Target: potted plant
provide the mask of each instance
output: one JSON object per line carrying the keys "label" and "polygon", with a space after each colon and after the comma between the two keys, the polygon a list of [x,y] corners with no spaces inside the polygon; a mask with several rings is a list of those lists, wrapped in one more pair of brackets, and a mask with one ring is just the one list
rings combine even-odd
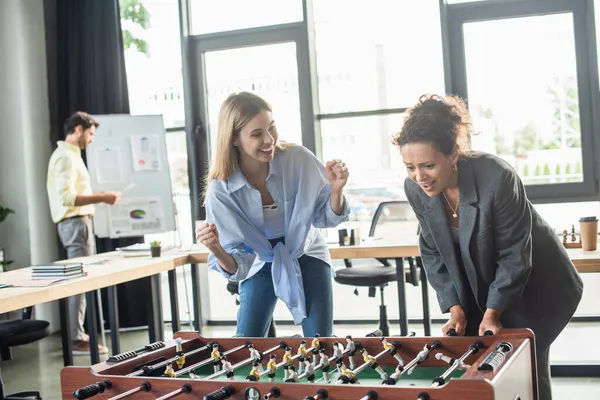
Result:
{"label": "potted plant", "polygon": [[161,242],[156,240],[150,242],[151,257],[160,257],[161,255]]}
{"label": "potted plant", "polygon": [[[0,202],[0,223],[1,223],[7,218],[9,214],[14,213],[12,209],[4,207]],[[12,263],[12,261],[8,260],[4,260],[4,251],[1,247],[0,250],[0,272],[4,272],[4,267]]]}

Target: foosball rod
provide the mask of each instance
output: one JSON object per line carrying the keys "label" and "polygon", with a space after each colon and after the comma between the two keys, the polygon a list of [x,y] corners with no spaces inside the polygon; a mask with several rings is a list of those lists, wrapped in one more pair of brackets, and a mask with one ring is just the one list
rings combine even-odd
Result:
{"label": "foosball rod", "polygon": [[[247,365],[253,362],[256,359],[253,357],[249,357],[249,358],[239,362],[232,366],[232,367],[234,371],[240,367]],[[227,371],[224,369],[221,370],[208,376],[202,379],[213,379],[222,375],[226,374]],[[278,349],[282,348],[281,342],[279,345],[265,351],[263,354],[269,354],[277,350]]]}
{"label": "foosball rod", "polygon": [[[353,373],[358,376],[358,374],[362,372],[364,370],[371,365],[371,361],[367,362],[366,362],[361,365],[351,372],[355,372]],[[389,351],[386,349],[374,356],[376,360],[377,360],[386,354],[389,354]]]}
{"label": "foosball rod", "polygon": [[148,392],[151,390],[151,385],[149,382],[144,381],[142,384],[135,388],[128,391],[122,393],[116,396],[110,398],[107,400],[118,400],[124,398],[141,391]]}
{"label": "foosball rod", "polygon": [[[134,376],[139,376],[144,374],[144,373],[148,374],[157,369],[164,367],[170,363],[179,360],[180,356],[175,356],[166,360],[165,360],[153,365],[144,366],[142,369],[138,370],[126,375],[127,377]],[[192,355],[206,350],[212,347],[215,342],[209,342],[204,346],[197,349],[192,350],[184,354],[184,358]]]}
{"label": "foosball rod", "polygon": [[476,354],[480,349],[484,347],[484,345],[481,341],[477,340],[477,341],[470,345],[467,351],[457,360],[440,376],[434,379],[432,387],[435,388],[444,384],[449,376],[462,364],[463,364],[465,359],[472,354]]}
{"label": "foosball rod", "polygon": [[113,363],[120,362],[134,358],[141,354],[149,352],[163,348],[167,345],[162,341],[158,341],[147,345],[139,349],[131,351],[127,351],[110,357],[107,360],[108,363]]}
{"label": "foosball rod", "polygon": [[369,390],[365,396],[360,399],[361,400],[377,400],[378,398],[378,394],[377,392],[373,390]]}
{"label": "foosball rod", "polygon": [[[315,372],[321,369],[322,369],[323,365],[319,363],[318,365],[314,367],[314,370]],[[332,362],[337,361],[338,357],[332,357],[330,358],[329,359],[329,364],[334,363]],[[300,380],[306,377],[306,373],[304,373],[298,376],[298,380]],[[342,358],[343,360],[343,356],[347,354],[349,351],[349,349],[345,349],[342,353]],[[279,369],[279,364],[278,367]]]}
{"label": "foosball rod", "polygon": [[[292,363],[300,358],[301,355],[299,354],[295,354],[297,355],[292,356],[291,361],[292,359]],[[277,370],[286,364],[286,361],[281,361],[281,362],[277,364]],[[268,374],[269,371],[270,370],[266,369],[264,371],[260,373],[260,377],[264,377],[263,376]],[[315,348],[311,346],[311,347],[306,350],[307,353],[313,349]]]}
{"label": "foosball rod", "polygon": [[187,394],[191,392],[192,390],[192,386],[188,384],[184,384],[181,388],[174,391],[166,394],[166,395],[156,398],[156,400],[166,400],[177,396],[183,394]]}
{"label": "foosball rod", "polygon": [[[179,370],[175,372],[175,376],[178,377],[187,373],[197,368],[199,368],[209,364],[214,361],[215,361],[215,357],[210,357],[210,358],[182,369]],[[232,353],[243,349],[247,347],[244,343],[243,345],[238,346],[227,351],[223,352],[223,355],[228,355]]]}
{"label": "foosball rod", "polygon": [[421,363],[426,360],[432,350],[436,349],[441,347],[441,341],[436,340],[429,344],[425,345],[423,350],[420,351],[415,358],[408,363],[401,372],[399,376],[404,374],[416,367],[416,365]]}

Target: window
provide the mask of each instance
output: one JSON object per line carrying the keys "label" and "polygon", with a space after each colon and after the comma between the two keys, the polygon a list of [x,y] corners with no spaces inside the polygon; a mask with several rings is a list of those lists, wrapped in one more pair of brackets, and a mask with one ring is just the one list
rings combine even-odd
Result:
{"label": "window", "polygon": [[[319,113],[323,162],[335,158],[343,159],[349,166],[350,178],[345,193],[351,208],[351,220],[359,222],[366,237],[374,212],[381,201],[405,199],[403,186],[406,172],[398,150],[391,143],[392,136],[402,127],[404,110],[416,103],[423,93],[444,93],[444,78],[439,6],[437,1],[375,0],[367,7],[341,0],[330,0],[314,2],[316,64],[318,77]],[[340,16],[340,9],[344,9],[344,17]]]}
{"label": "window", "polygon": [[197,35],[264,26],[303,21],[302,0],[255,0],[251,1],[245,0],[190,0],[191,6],[191,26],[192,34]]}
{"label": "window", "polygon": [[343,0],[314,1],[316,60],[318,77],[319,107],[321,114],[407,107],[417,102],[419,96],[429,92],[438,93],[444,91],[443,68],[439,7],[437,1],[391,0],[372,0],[368,6]]}
{"label": "window", "polygon": [[513,165],[526,185],[552,184],[570,182],[581,182],[583,178],[583,167],[577,74],[572,13],[558,14],[468,23],[464,25],[464,32],[469,104],[475,131],[479,133],[473,137],[473,148],[499,155]]}
{"label": "window", "polygon": [[165,128],[183,127],[185,123],[183,96],[183,84],[180,45],[180,32],[178,2],[171,0],[121,0],[120,5],[130,106],[131,115],[144,115],[159,114],[163,116]]}

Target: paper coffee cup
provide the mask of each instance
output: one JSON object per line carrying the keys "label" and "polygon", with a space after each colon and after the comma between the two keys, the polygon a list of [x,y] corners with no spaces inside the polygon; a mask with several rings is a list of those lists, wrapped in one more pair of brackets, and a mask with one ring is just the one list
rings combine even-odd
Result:
{"label": "paper coffee cup", "polygon": [[594,216],[590,217],[586,217],[580,218],[580,235],[582,246],[582,250],[587,251],[594,251],[597,249],[598,233],[598,221],[597,217]]}

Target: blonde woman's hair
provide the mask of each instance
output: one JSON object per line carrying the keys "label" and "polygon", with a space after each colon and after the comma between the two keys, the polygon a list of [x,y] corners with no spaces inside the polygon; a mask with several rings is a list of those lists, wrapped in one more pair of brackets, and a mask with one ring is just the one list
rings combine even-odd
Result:
{"label": "blonde woman's hair", "polygon": [[[213,161],[205,180],[205,192],[211,180],[227,180],[239,167],[239,149],[233,145],[234,138],[238,135],[244,126],[257,115],[263,111],[267,111],[272,112],[272,108],[268,102],[262,98],[250,92],[240,92],[229,95],[221,106],[219,115],[216,145],[216,150],[214,153]],[[278,140],[275,146],[275,152],[285,150],[290,144]]]}

